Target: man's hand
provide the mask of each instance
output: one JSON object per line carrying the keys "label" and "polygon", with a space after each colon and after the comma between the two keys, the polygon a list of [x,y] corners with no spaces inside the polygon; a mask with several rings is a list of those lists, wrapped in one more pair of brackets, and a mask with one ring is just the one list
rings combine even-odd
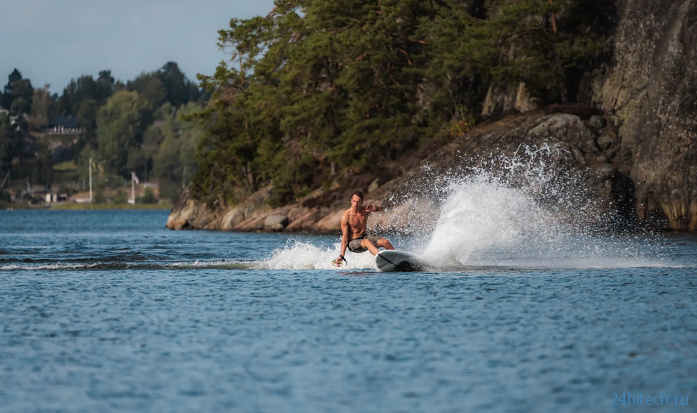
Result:
{"label": "man's hand", "polygon": [[341,267],[347,264],[347,262],[344,257],[343,255],[338,255],[340,256],[333,261],[332,260],[332,265],[336,266],[337,267]]}
{"label": "man's hand", "polygon": [[376,212],[378,211],[378,207],[371,204],[369,204],[365,206],[366,212]]}

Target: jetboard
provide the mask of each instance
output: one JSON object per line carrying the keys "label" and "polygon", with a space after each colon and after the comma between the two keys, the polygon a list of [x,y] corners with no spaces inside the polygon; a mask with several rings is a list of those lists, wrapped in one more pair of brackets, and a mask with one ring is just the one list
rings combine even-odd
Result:
{"label": "jetboard", "polygon": [[407,252],[394,250],[382,250],[375,257],[378,270],[382,272],[400,272],[421,271],[425,268],[425,264],[414,255]]}

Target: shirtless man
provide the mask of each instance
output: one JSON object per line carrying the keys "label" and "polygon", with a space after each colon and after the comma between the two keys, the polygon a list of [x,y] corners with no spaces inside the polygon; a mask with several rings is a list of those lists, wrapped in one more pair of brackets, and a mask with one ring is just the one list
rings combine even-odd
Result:
{"label": "shirtless man", "polygon": [[351,207],[342,215],[341,222],[342,235],[341,252],[338,258],[331,263],[336,266],[343,266],[346,262],[344,255],[347,248],[354,253],[361,253],[367,251],[374,255],[377,255],[380,247],[390,250],[394,250],[393,246],[387,239],[373,235],[366,234],[368,213],[377,212],[383,209],[381,206],[374,206],[370,204],[363,206],[363,193],[357,190],[351,197]]}

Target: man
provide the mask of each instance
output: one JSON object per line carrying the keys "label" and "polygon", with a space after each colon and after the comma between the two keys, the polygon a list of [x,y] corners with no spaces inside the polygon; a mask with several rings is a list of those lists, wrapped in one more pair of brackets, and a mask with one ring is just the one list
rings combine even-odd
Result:
{"label": "man", "polygon": [[351,198],[351,207],[342,215],[341,222],[342,235],[341,252],[338,258],[331,263],[339,267],[346,263],[344,255],[347,248],[354,253],[361,253],[367,251],[374,255],[377,255],[380,247],[390,250],[394,250],[393,246],[387,239],[373,235],[366,234],[368,213],[376,212],[383,210],[382,206],[374,206],[370,204],[363,206],[363,194],[359,191],[355,191]]}

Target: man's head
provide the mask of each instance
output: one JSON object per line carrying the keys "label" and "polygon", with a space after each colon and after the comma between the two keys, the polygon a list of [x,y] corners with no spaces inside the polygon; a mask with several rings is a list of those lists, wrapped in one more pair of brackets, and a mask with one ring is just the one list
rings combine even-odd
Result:
{"label": "man's head", "polygon": [[351,198],[351,204],[353,207],[357,207],[362,205],[364,196],[362,192],[361,191],[358,191],[354,192]]}

